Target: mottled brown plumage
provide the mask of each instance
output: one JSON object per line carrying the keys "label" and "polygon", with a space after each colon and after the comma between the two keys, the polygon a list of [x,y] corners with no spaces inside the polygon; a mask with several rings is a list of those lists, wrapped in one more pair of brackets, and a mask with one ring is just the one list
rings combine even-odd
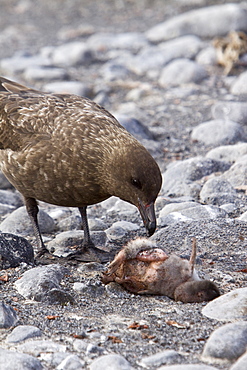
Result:
{"label": "mottled brown plumage", "polygon": [[40,250],[44,249],[37,222],[38,209],[36,199],[61,206],[78,207],[81,212],[86,245],[92,245],[90,238],[87,224],[86,207],[104,200],[113,195],[133,204],[138,207],[149,235],[154,232],[156,225],[154,210],[154,203],[161,186],[161,175],[157,164],[148,152],[133,136],[128,133],[108,111],[86,98],[73,95],[49,94],[27,88],[4,78],[0,78],[0,153],[1,169],[12,184],[24,197],[27,209],[34,227]]}
{"label": "mottled brown plumage", "polygon": [[219,290],[213,282],[206,280],[200,280],[194,268],[196,253],[196,243],[195,239],[193,240],[192,251],[190,261],[181,258],[172,253],[169,257],[163,248],[156,246],[155,243],[144,238],[139,238],[129,242],[117,255],[103,275],[102,280],[105,284],[114,281],[122,285],[131,292],[139,294],[150,294],[165,295],[176,300],[186,303],[209,301],[219,296]]}

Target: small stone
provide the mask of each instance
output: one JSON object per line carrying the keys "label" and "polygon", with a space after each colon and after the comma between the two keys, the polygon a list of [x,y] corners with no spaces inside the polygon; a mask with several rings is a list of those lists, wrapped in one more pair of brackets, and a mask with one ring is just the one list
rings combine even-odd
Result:
{"label": "small stone", "polygon": [[202,360],[217,364],[224,364],[228,362],[236,361],[246,350],[247,342],[247,322],[241,321],[239,322],[229,323],[224,325],[217,329],[211,334],[204,347],[202,355]]}
{"label": "small stone", "polygon": [[221,321],[227,321],[244,320],[246,316],[247,298],[247,288],[239,288],[241,289],[236,289],[228,293],[223,295],[208,303],[202,310],[202,314],[212,319],[215,319]]}
{"label": "small stone", "polygon": [[107,237],[110,241],[113,241],[121,239],[127,234],[127,232],[123,227],[115,225],[116,226],[112,225],[111,227],[105,230]]}
{"label": "small stone", "polygon": [[99,52],[106,51],[114,49],[129,50],[136,52],[138,51],[146,45],[147,45],[147,41],[143,33],[134,32],[116,33],[109,33],[104,32],[100,33],[96,33],[88,38],[87,44],[91,49]]}
{"label": "small stone", "polygon": [[228,119],[241,124],[247,124],[247,103],[243,102],[238,102],[228,101],[230,102],[224,101],[226,102],[218,102],[211,108],[213,118],[218,119],[224,119],[224,120]]}
{"label": "small stone", "polygon": [[50,340],[32,340],[19,345],[16,347],[18,351],[31,354],[32,355],[37,357],[44,353],[49,353],[66,352],[66,346],[55,342]]}
{"label": "small stone", "polygon": [[101,219],[97,218],[88,218],[88,223],[90,231],[101,231],[106,229],[107,227],[107,226]]}
{"label": "small stone", "polygon": [[29,264],[33,264],[34,260],[34,253],[32,245],[28,241],[22,237],[15,235],[7,233],[0,233],[0,253],[1,259],[0,264],[2,268],[17,267],[23,262]]}
{"label": "small stone", "polygon": [[25,354],[0,348],[0,366],[1,370],[42,370],[43,368],[39,360],[32,356]]}
{"label": "small stone", "polygon": [[55,81],[57,82],[52,82],[48,83],[43,86],[43,90],[50,93],[58,93],[73,94],[90,98],[91,96],[92,98],[92,93],[91,88],[88,87],[85,83],[77,81]]}
{"label": "small stone", "polygon": [[[234,188],[238,188],[245,187],[247,179],[247,156],[243,156],[238,159],[236,163],[231,166],[229,170],[223,173],[222,178],[226,179]],[[245,190],[245,188],[242,189]]]}
{"label": "small stone", "polygon": [[99,296],[103,294],[104,294],[105,290],[103,285],[101,284],[96,284],[94,281],[93,283],[89,280],[87,280],[87,281],[83,283],[79,282],[74,283],[73,288],[78,294],[84,294],[86,293],[91,295],[92,296]]}
{"label": "small stone", "polygon": [[73,299],[72,296],[61,288],[60,283],[63,277],[68,271],[66,268],[60,265],[54,265],[43,266],[34,268],[25,272],[21,279],[17,280],[14,284],[19,293],[27,299],[31,299],[49,304],[67,304],[68,302],[73,303]]}
{"label": "small stone", "polygon": [[164,366],[158,368],[157,370],[219,370],[216,368],[208,365],[202,364],[182,364],[178,365]]}
{"label": "small stone", "polygon": [[85,369],[85,362],[82,360],[76,355],[69,355],[58,365],[56,369],[59,370],[81,370]]}
{"label": "small stone", "polygon": [[17,323],[18,319],[18,317],[15,310],[10,306],[5,304],[4,302],[0,302],[0,328],[9,328],[13,326]]}
{"label": "small stone", "polygon": [[174,350],[167,350],[160,352],[150,356],[144,357],[141,359],[140,364],[141,366],[146,367],[154,367],[159,366],[165,364],[173,364],[180,361],[182,357],[179,353]]}
{"label": "small stone", "polygon": [[222,205],[226,203],[235,203],[239,199],[238,196],[237,192],[233,187],[227,180],[223,179],[220,177],[215,177],[211,179],[210,179],[204,184],[200,193],[200,199],[203,203],[217,205]]}
{"label": "small stone", "polygon": [[[8,216],[0,225],[0,231],[6,233],[12,233],[18,235],[24,236],[29,235],[34,235],[33,228],[25,207],[24,206],[17,209]],[[53,220],[47,213],[42,210],[40,210],[38,214],[38,220],[41,233],[50,233],[54,231],[55,225]]]}
{"label": "small stone", "polygon": [[113,115],[118,119],[118,120],[121,125],[135,137],[140,140],[141,139],[153,139],[153,136],[146,126],[141,123],[141,122],[134,118],[129,117],[124,115],[119,114],[119,116],[117,113]]}
{"label": "small stone", "polygon": [[186,59],[177,59],[174,61],[170,62],[167,66],[162,69],[161,75],[159,79],[159,83],[162,87],[173,86],[177,86],[182,84],[191,83],[198,83],[208,76],[206,71],[203,66],[200,65],[193,61]]}
{"label": "small stone", "polygon": [[54,65],[61,66],[71,66],[84,65],[88,65],[92,62],[94,58],[92,52],[88,46],[83,42],[75,41],[76,42],[72,42],[64,44],[55,48],[52,53],[51,56],[52,61]]}
{"label": "small stone", "polygon": [[231,370],[246,370],[247,357],[247,353],[246,353],[242,355],[230,369]]}
{"label": "small stone", "polygon": [[112,227],[120,227],[128,232],[135,231],[139,230],[140,228],[140,226],[131,222],[125,221],[118,221],[114,223],[113,222]]}
{"label": "small stone", "polygon": [[89,369],[92,370],[100,370],[104,369],[111,370],[131,370],[131,366],[129,362],[122,356],[117,354],[108,354],[110,355],[105,355],[100,357],[95,360],[89,365]]}
{"label": "small stone", "polygon": [[221,161],[224,160],[224,161],[233,163],[234,162],[241,157],[246,154],[247,154],[247,143],[236,143],[238,144],[220,146],[211,150],[206,154],[206,158],[211,158],[215,160]]}
{"label": "small stone", "polygon": [[209,6],[199,9],[192,10],[181,14],[155,26],[148,30],[146,33],[147,38],[152,42],[156,43],[173,38],[185,35],[196,35],[200,37],[211,39],[217,36],[224,36],[229,32],[233,30],[240,30],[247,31],[246,16],[246,10],[238,4],[224,4],[222,5]]}
{"label": "small stone", "polygon": [[25,340],[31,338],[41,336],[42,334],[39,328],[29,325],[20,325],[16,327],[15,327],[11,333],[7,336],[6,341],[8,343],[17,343]]}
{"label": "small stone", "polygon": [[217,119],[219,120],[213,120],[206,122],[201,123],[193,129],[191,136],[192,140],[193,140],[205,143],[207,145],[216,145],[233,144],[242,139],[244,134],[241,125],[235,122],[228,120],[223,120]]}
{"label": "small stone", "polygon": [[[196,58],[196,62],[205,66],[212,66],[217,65],[217,57],[215,48],[211,46],[208,47],[202,50],[197,54]],[[221,117],[213,117],[216,118],[223,118]]]}
{"label": "small stone", "polygon": [[243,72],[237,77],[235,81],[232,85],[230,90],[232,94],[237,95],[243,95],[247,94],[247,72]]}
{"label": "small stone", "polygon": [[68,77],[67,73],[64,69],[60,68],[42,67],[34,66],[26,69],[24,75],[25,79],[32,81],[44,81],[54,80],[65,79]]}

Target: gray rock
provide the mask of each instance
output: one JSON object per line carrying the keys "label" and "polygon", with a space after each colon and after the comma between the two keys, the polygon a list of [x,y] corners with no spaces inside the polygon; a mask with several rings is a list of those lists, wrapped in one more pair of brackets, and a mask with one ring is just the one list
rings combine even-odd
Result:
{"label": "gray rock", "polygon": [[93,282],[90,280],[86,280],[86,281],[82,283],[80,282],[75,282],[73,286],[73,289],[79,294],[83,295],[86,293],[93,297],[99,296],[103,294],[104,294],[105,290],[104,286],[99,282]]}
{"label": "gray rock", "polygon": [[88,218],[88,222],[90,231],[101,231],[106,229],[107,227],[106,223],[101,220],[102,219],[96,218]]}
{"label": "gray rock", "polygon": [[31,299],[49,304],[65,304],[69,302],[73,304],[73,299],[71,295],[62,289],[60,285],[60,282],[65,274],[69,271],[61,265],[54,265],[43,266],[34,268],[25,272],[21,279],[17,280],[14,284],[19,293],[27,299]]}
{"label": "gray rock", "polygon": [[12,234],[6,233],[0,233],[0,253],[1,259],[0,264],[2,268],[17,267],[23,262],[31,265],[34,261],[34,253],[32,245],[25,239],[21,237]]}
{"label": "gray rock", "polygon": [[120,284],[113,282],[111,282],[105,286],[105,291],[108,296],[114,298],[120,298],[118,299],[128,298],[130,294],[127,290],[125,290]]}
{"label": "gray rock", "polygon": [[231,321],[242,320],[246,319],[247,295],[247,288],[239,288],[241,289],[236,289],[228,293],[223,295],[208,303],[202,310],[202,314],[210,318],[215,319],[221,321]]}
{"label": "gray rock", "polygon": [[214,105],[213,106],[211,110],[213,118],[218,119],[224,119],[224,120],[228,119],[241,124],[247,124],[247,103],[245,102],[239,102],[225,101],[223,102],[218,102]]}
{"label": "gray rock", "polygon": [[105,81],[124,80],[126,80],[129,76],[130,78],[130,70],[125,66],[117,61],[113,60],[114,61],[110,60],[103,65],[100,70],[100,73],[102,77]]}
{"label": "gray rock", "polygon": [[82,360],[76,355],[69,355],[58,365],[56,369],[59,370],[81,370],[85,369],[85,362]]}
{"label": "gray rock", "polygon": [[18,319],[18,317],[15,310],[10,306],[5,304],[4,302],[0,302],[0,328],[9,328],[13,326],[17,323]]}
{"label": "gray rock", "polygon": [[233,30],[247,30],[246,10],[237,4],[226,4],[222,5],[217,5],[194,10],[190,11],[169,19],[168,20],[153,27],[146,32],[146,35],[149,40],[156,43],[173,38],[185,35],[196,35],[200,37],[212,39],[216,36],[223,36]]}
{"label": "gray rock", "polygon": [[[33,235],[34,233],[32,225],[29,217],[24,206],[19,208],[10,214],[0,225],[0,232],[11,233],[18,235]],[[55,225],[53,220],[47,213],[40,209],[38,216],[38,220],[41,233],[50,233],[54,231]]]}
{"label": "gray rock", "polygon": [[105,33],[97,33],[93,35],[88,38],[87,45],[93,50],[98,51],[102,53],[102,51],[106,51],[114,49],[129,50],[136,52],[147,45],[148,43],[143,33],[134,32],[116,33]]}
{"label": "gray rock", "polygon": [[67,71],[61,68],[57,68],[37,66],[33,66],[28,68],[27,68],[24,73],[24,78],[31,81],[44,81],[55,80],[64,79],[68,77]]}
{"label": "gray rock", "polygon": [[243,221],[247,221],[247,211],[246,211],[240,215],[237,219]]}
{"label": "gray rock", "polygon": [[68,352],[61,352],[49,353],[45,352],[47,353],[41,353],[39,357],[39,358],[47,364],[47,368],[52,367],[50,368],[54,368],[60,364],[64,359],[70,355],[70,353]]}
{"label": "gray rock", "polygon": [[140,364],[141,366],[146,367],[150,367],[159,366],[165,364],[173,364],[178,362],[181,361],[182,357],[177,351],[173,350],[165,350],[163,351],[150,356],[144,357],[141,359]]}
{"label": "gray rock", "polygon": [[43,368],[39,360],[32,356],[21,353],[0,348],[0,366],[1,370],[42,370]]}
{"label": "gray rock", "polygon": [[130,132],[133,136],[140,140],[143,139],[153,139],[153,135],[152,134],[145,125],[144,126],[141,122],[134,118],[128,117],[129,116],[115,114],[115,116],[118,120],[121,125],[125,127],[126,130]]}
{"label": "gray rock", "polygon": [[[50,252],[59,257],[66,257],[75,253],[76,249],[80,249],[83,244],[84,234],[83,230],[77,230],[75,231],[66,231],[59,234],[51,241],[47,243],[47,248]],[[105,232],[101,231],[92,231],[90,234],[92,241],[99,247],[105,246],[106,240],[106,236]]]}
{"label": "gray rock", "polygon": [[19,193],[10,191],[8,190],[0,190],[0,204],[3,204],[12,206],[16,208],[21,207],[19,206],[23,205],[23,201]]}
{"label": "gray rock", "polygon": [[16,347],[18,351],[31,354],[32,355],[37,357],[44,353],[49,353],[66,352],[66,346],[55,342],[50,340],[32,340],[19,345]]}
{"label": "gray rock", "polygon": [[166,66],[162,69],[161,75],[159,79],[159,83],[162,87],[173,86],[177,86],[182,84],[191,83],[198,83],[208,76],[206,71],[203,66],[193,61],[186,59],[178,59],[171,62]]}
{"label": "gray rock", "polygon": [[163,227],[168,225],[174,222],[183,221],[193,220],[208,219],[212,219],[223,218],[227,216],[227,212],[220,208],[215,206],[201,205],[200,204],[196,207],[186,208],[178,212],[173,212],[168,215],[163,217],[159,217],[158,222],[159,225]]}
{"label": "gray rock", "polygon": [[14,56],[0,60],[0,64],[1,72],[7,74],[13,74],[23,72],[28,68],[32,67],[43,66],[49,66],[50,62],[47,58],[40,55],[34,55],[34,56],[27,54],[20,54],[18,53],[14,55]]}
{"label": "gray rock", "polygon": [[216,49],[210,45],[199,52],[196,57],[196,62],[205,66],[212,66],[217,65],[217,60]]}
{"label": "gray rock", "polygon": [[161,44],[157,47],[153,46],[148,46],[144,48],[135,56],[129,59],[128,67],[134,72],[139,75],[156,71],[158,71],[167,64],[173,60],[179,58],[194,58],[198,51],[203,47],[203,43],[200,39],[193,35],[189,35],[165,42]]}
{"label": "gray rock", "polygon": [[238,123],[228,120],[223,120],[217,119],[219,120],[213,120],[206,122],[200,124],[193,129],[191,136],[192,140],[193,140],[205,143],[207,145],[216,145],[233,144],[242,139],[243,139],[244,133],[242,127]]}
{"label": "gray rock", "polygon": [[30,338],[37,337],[41,336],[42,334],[39,328],[34,326],[28,325],[20,325],[16,327],[15,327],[9,335],[7,336],[6,341],[8,343],[17,343],[25,340]]}
{"label": "gray rock", "polygon": [[199,184],[195,183],[195,181],[200,179],[205,176],[207,176],[214,172],[224,171],[230,167],[223,162],[201,157],[195,157],[182,161],[177,161],[173,163],[168,166],[166,171],[163,175],[163,182],[162,189],[163,193],[167,196],[187,196],[198,197],[201,187]]}
{"label": "gray rock", "polygon": [[131,366],[127,360],[122,356],[117,354],[108,354],[110,355],[105,355],[100,357],[95,360],[89,365],[89,369],[92,370],[103,370],[101,369],[108,370],[131,370]]}
{"label": "gray rock", "polygon": [[247,353],[246,353],[239,357],[239,358],[236,362],[230,369],[231,370],[246,370],[247,357]]}
{"label": "gray rock", "polygon": [[107,237],[110,241],[114,241],[122,239],[127,233],[127,229],[126,231],[123,227],[115,225],[116,226],[112,225],[111,227],[105,230]]}
{"label": "gray rock", "polygon": [[169,214],[175,212],[179,212],[184,209],[195,207],[199,206],[200,204],[196,202],[190,201],[184,201],[186,202],[182,202],[170,203],[164,206],[159,213],[159,217],[164,217]]}
{"label": "gray rock", "polygon": [[51,59],[54,64],[54,65],[61,66],[68,66],[89,65],[94,59],[94,57],[92,52],[90,48],[83,42],[76,41],[74,42],[67,43],[60,46],[59,46],[54,49],[51,55]]}
{"label": "gray rock", "polygon": [[239,198],[237,192],[233,187],[227,180],[223,179],[220,177],[216,177],[209,179],[203,186],[200,193],[200,199],[203,203],[217,205],[222,205],[226,203],[235,203]]}
{"label": "gray rock", "polygon": [[118,221],[114,223],[113,222],[112,227],[120,227],[127,231],[127,232],[136,231],[140,229],[140,226],[134,223],[126,221]]}
{"label": "gray rock", "polygon": [[103,202],[101,202],[101,205],[106,211],[109,215],[114,214],[118,214],[120,218],[123,215],[132,215],[138,212],[137,208],[133,205],[131,204],[114,197],[113,197],[106,200]]}
{"label": "gray rock", "polygon": [[247,143],[237,143],[239,144],[230,145],[220,146],[211,150],[206,154],[206,158],[211,158],[215,160],[223,160],[229,162],[234,162],[239,158],[246,154],[247,154]]}
{"label": "gray rock", "polygon": [[102,355],[104,351],[104,348],[100,347],[82,340],[74,340],[73,342],[73,346],[74,350],[81,353],[82,352],[83,352],[87,355],[94,354]]}
{"label": "gray rock", "polygon": [[243,95],[247,94],[247,72],[243,72],[238,76],[232,85],[230,90],[232,94],[237,95]]}
{"label": "gray rock", "polygon": [[247,160],[246,156],[242,156],[236,163],[231,166],[229,170],[225,172],[222,176],[222,178],[226,179],[232,186],[236,188],[245,186],[247,182]]}
{"label": "gray rock", "polygon": [[156,370],[219,370],[216,368],[208,365],[202,364],[180,364],[182,365],[178,365],[164,366],[160,367]]}
{"label": "gray rock", "polygon": [[42,89],[44,91],[52,93],[62,93],[73,94],[90,98],[92,97],[92,93],[91,88],[86,85],[85,83],[77,81],[58,81],[56,82],[51,82],[44,85]]}
{"label": "gray rock", "polygon": [[209,361],[210,363],[221,364],[228,362],[236,361],[246,350],[247,342],[247,322],[241,321],[223,325],[223,326],[217,329],[211,334],[204,347],[202,355],[202,361]]}

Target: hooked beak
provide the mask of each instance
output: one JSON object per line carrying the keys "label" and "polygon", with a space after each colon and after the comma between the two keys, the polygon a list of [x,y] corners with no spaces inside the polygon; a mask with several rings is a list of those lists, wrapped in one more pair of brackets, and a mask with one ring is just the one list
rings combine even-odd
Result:
{"label": "hooked beak", "polygon": [[156,228],[156,220],[154,208],[154,202],[150,202],[152,203],[145,205],[139,198],[138,203],[139,201],[138,208],[140,213],[143,220],[144,225],[147,231],[148,236],[154,235],[153,234]]}

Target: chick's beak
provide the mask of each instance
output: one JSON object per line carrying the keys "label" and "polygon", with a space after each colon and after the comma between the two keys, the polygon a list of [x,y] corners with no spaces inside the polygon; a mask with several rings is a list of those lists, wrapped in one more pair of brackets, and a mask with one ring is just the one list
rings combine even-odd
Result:
{"label": "chick's beak", "polygon": [[139,199],[138,202],[139,200],[138,208],[140,213],[143,220],[144,225],[147,231],[148,236],[154,235],[153,234],[156,228],[156,220],[154,208],[154,202],[152,202],[146,205]]}

